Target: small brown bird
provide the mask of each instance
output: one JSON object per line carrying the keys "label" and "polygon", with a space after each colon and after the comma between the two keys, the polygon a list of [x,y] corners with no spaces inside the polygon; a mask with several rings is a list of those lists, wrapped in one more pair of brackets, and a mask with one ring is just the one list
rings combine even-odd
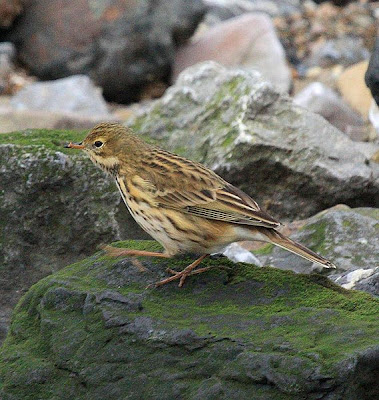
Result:
{"label": "small brown bird", "polygon": [[208,268],[195,269],[206,256],[220,252],[230,243],[247,240],[256,240],[272,243],[311,261],[329,268],[335,268],[333,264],[309,249],[281,234],[277,229],[281,224],[260,208],[258,204],[246,194],[226,181],[204,166],[144,142],[132,133],[131,129],[115,123],[101,123],[92,129],[83,141],[78,144],[70,143],[65,147],[84,150],[95,164],[114,177],[122,198],[131,214],[140,226],[164,247],[164,253],[119,249],[108,246],[106,250],[112,256],[148,256],[169,258],[180,253],[195,253],[201,256],[181,272],[171,271],[173,276],[156,283],[156,287],[178,279],[181,287],[187,276],[204,271]]}

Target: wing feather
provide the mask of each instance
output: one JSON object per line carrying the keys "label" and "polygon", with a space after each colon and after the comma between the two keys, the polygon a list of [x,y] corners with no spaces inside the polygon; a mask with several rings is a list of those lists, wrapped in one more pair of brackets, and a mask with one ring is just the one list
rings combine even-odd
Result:
{"label": "wing feather", "polygon": [[[150,166],[139,173],[138,177],[133,177],[132,181],[144,187],[154,199],[159,206],[177,210],[184,213],[209,219],[245,225],[262,226],[272,228],[279,227],[280,223],[260,208],[254,200],[244,192],[225,181],[213,172],[202,165],[164,151],[160,151],[158,156],[152,153],[154,165],[158,163],[160,168],[151,168],[150,161],[145,159],[146,166]],[[151,171],[148,175],[146,170]]]}

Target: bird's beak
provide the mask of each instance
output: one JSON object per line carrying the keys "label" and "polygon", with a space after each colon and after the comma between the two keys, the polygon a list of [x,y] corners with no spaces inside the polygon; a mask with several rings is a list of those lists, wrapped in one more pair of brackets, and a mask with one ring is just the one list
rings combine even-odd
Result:
{"label": "bird's beak", "polygon": [[70,143],[64,146],[66,148],[80,149],[84,149],[86,147],[81,143],[83,142],[78,143],[78,144],[70,142]]}

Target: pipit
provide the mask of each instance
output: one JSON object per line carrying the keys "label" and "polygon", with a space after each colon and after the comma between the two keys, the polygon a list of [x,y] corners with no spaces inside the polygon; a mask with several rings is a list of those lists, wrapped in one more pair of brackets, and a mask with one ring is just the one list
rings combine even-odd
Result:
{"label": "pipit", "polygon": [[139,225],[165,248],[163,253],[120,249],[107,246],[106,251],[113,256],[145,256],[169,258],[182,253],[193,253],[202,255],[182,271],[170,271],[173,275],[155,284],[159,286],[178,279],[181,287],[188,275],[204,272],[207,268],[195,269],[207,255],[221,252],[228,244],[239,241],[254,240],[268,242],[294,253],[306,259],[329,268],[335,268],[331,262],[300,244],[295,242],[276,230],[281,224],[266,212],[249,196],[220,177],[205,166],[146,143],[133,133],[130,129],[116,123],[101,123],[92,129],[80,144],[70,143],[65,147],[84,150],[93,162],[114,178],[122,198],[131,214]]}

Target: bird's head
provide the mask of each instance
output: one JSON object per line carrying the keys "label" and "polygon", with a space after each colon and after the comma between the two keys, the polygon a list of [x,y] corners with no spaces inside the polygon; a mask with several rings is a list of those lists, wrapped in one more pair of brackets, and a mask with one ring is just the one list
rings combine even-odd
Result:
{"label": "bird's head", "polygon": [[136,148],[140,148],[145,144],[131,132],[131,130],[117,123],[107,123],[101,123],[96,126],[90,131],[82,142],[78,143],[70,143],[64,147],[68,148],[84,150],[89,156],[93,162],[108,172],[113,171],[119,165],[122,160],[127,161],[133,154]]}

